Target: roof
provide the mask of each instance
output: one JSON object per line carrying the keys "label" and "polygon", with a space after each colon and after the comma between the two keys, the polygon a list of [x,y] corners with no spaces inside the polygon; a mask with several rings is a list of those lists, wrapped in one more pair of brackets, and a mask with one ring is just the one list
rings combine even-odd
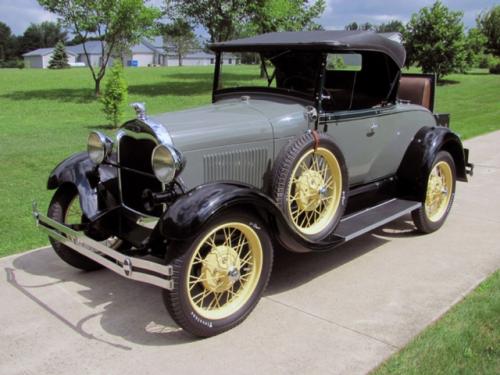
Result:
{"label": "roof", "polygon": [[263,34],[247,38],[215,43],[209,45],[210,49],[216,51],[254,51],[274,49],[281,47],[297,49],[332,50],[373,51],[381,52],[389,56],[401,68],[404,64],[406,53],[403,46],[399,43],[372,31],[341,31],[333,30],[331,31],[278,32]]}
{"label": "roof", "polygon": [[[89,55],[90,54],[100,54],[102,53],[101,42],[99,41],[87,41],[85,44],[86,49]],[[83,44],[84,43],[72,46],[68,46],[66,47],[67,51],[71,51],[76,54],[84,54]]]}
{"label": "roof", "polygon": [[[24,57],[35,56],[44,56],[53,53],[53,52],[55,48],[40,48],[23,54],[22,56]],[[76,54],[70,51],[66,48],[66,52],[69,54],[75,55],[76,57]]]}

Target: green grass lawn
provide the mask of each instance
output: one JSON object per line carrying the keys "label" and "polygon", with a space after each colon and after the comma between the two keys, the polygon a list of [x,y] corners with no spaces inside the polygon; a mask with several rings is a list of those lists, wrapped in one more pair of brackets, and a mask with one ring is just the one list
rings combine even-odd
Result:
{"label": "green grass lawn", "polygon": [[372,374],[376,375],[400,374],[411,375],[427,374],[432,375],[447,374],[500,374],[500,271],[497,271],[461,302],[453,307],[444,317],[429,327],[414,339],[400,352],[392,357]]}
{"label": "green grass lawn", "polygon": [[[75,152],[85,149],[88,132],[106,124],[98,103],[93,95],[93,83],[88,70],[83,68],[58,71],[31,69],[33,70],[0,69],[0,195],[1,199],[0,222],[0,257],[47,244],[47,238],[35,230],[30,214],[31,200],[36,199],[42,210],[46,209],[52,192],[46,190],[47,175],[59,161]],[[126,77],[129,83],[129,101],[146,101],[149,114],[183,109],[210,103],[213,67],[171,67],[167,68],[146,68],[126,69]],[[478,72],[470,75],[453,75],[446,78],[453,82],[437,88],[437,111],[452,113],[452,127],[466,138],[500,128],[500,77]],[[256,71],[255,67],[240,66],[234,67],[224,66],[235,79],[251,79]],[[130,108],[125,117],[130,118],[135,116]]]}

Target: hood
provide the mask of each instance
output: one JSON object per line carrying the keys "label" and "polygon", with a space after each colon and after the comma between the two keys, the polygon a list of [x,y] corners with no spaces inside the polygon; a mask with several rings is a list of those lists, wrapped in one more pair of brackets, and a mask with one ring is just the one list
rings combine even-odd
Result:
{"label": "hood", "polygon": [[273,139],[273,123],[278,123],[285,118],[289,118],[292,113],[297,113],[303,114],[304,107],[296,103],[283,101],[279,102],[261,99],[251,99],[244,101],[238,98],[225,100],[209,105],[184,111],[172,112],[151,116],[152,119],[166,127],[176,147],[183,152],[218,147],[231,144],[241,144]]}

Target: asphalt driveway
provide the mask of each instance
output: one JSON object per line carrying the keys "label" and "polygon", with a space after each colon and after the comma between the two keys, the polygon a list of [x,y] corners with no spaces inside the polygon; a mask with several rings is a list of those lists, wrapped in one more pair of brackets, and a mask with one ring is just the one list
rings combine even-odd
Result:
{"label": "asphalt driveway", "polygon": [[67,266],[48,248],[0,259],[0,374],[190,374],[251,374],[258,373],[287,374],[366,373],[400,348],[500,266],[500,131],[468,141],[472,161],[476,164],[475,175],[469,184],[458,183],[455,205],[445,226],[434,234],[423,236],[416,234],[409,218],[399,220],[327,254],[280,254],[277,258],[273,276],[265,296],[251,315],[242,325],[220,336],[203,340],[194,340],[177,327],[165,311],[157,288],[124,279],[106,270],[86,274]]}

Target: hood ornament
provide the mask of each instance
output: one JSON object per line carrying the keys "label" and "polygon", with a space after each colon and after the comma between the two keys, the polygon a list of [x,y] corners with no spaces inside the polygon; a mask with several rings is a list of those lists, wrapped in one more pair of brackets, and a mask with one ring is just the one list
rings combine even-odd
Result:
{"label": "hood ornament", "polygon": [[147,119],[146,107],[145,103],[139,102],[135,102],[130,105],[132,106],[136,113],[137,119],[144,121]]}

